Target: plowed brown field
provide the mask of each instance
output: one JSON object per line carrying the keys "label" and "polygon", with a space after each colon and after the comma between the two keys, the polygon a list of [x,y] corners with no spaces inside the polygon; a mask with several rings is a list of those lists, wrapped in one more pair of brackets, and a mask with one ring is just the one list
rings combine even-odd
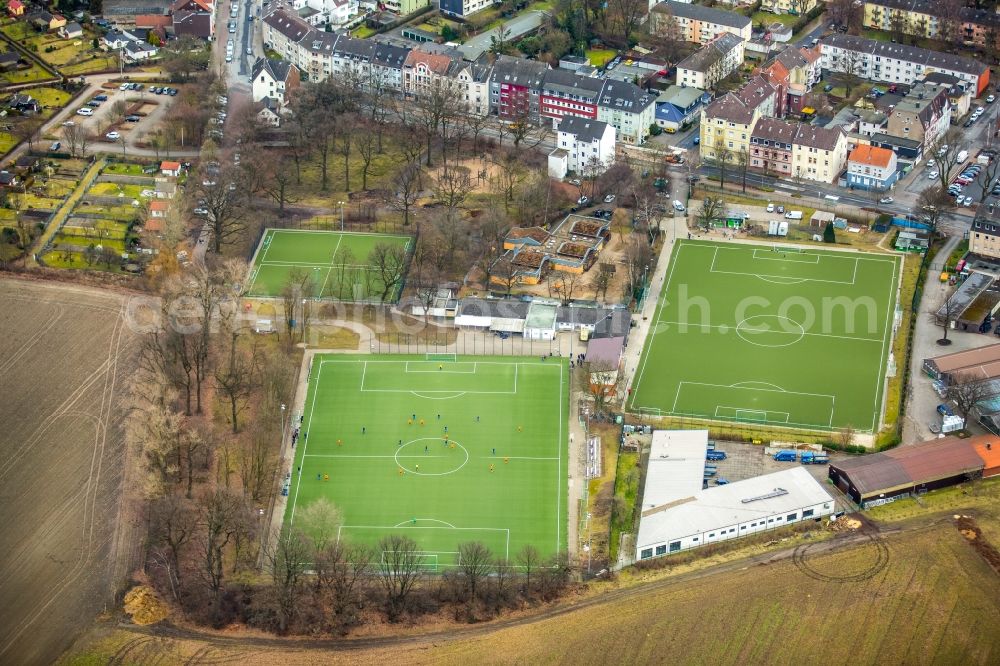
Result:
{"label": "plowed brown field", "polygon": [[117,582],[127,573],[129,545],[132,537],[118,531],[124,460],[120,402],[135,341],[122,319],[122,297],[85,288],[0,278],[0,547],[0,664],[50,663],[97,614],[112,602]]}

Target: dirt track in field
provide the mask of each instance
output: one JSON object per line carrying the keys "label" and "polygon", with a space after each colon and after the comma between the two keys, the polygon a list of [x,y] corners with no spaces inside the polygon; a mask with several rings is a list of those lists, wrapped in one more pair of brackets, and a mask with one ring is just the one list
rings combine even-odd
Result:
{"label": "dirt track in field", "polygon": [[[123,322],[121,296],[70,285],[0,278],[0,506],[3,524],[0,528],[0,663],[17,664],[51,663],[92,619],[112,602],[119,583],[128,574],[132,552],[131,522],[119,520],[125,462],[120,405],[135,349],[135,339]],[[127,529],[117,530],[121,521]]]}

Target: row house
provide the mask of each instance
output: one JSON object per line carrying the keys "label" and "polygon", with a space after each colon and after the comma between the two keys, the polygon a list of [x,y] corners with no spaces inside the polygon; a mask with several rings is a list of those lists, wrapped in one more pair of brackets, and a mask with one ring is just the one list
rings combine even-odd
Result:
{"label": "row house", "polygon": [[475,63],[462,60],[455,60],[449,68],[449,77],[457,82],[458,93],[462,98],[467,113],[483,116],[490,115],[490,84],[493,67],[486,63]]}
{"label": "row house", "polygon": [[501,119],[511,121],[527,119],[531,122],[539,122],[539,100],[543,76],[549,70],[548,65],[535,61],[526,60],[509,56],[499,56],[494,63],[492,78],[490,82],[490,101],[491,111]]}
{"label": "row house", "polygon": [[775,116],[777,91],[764,77],[755,77],[741,89],[718,98],[705,107],[701,113],[700,132],[701,156],[710,159],[717,159],[721,151],[728,151],[733,155],[740,152],[749,152],[751,132],[760,118]]}
{"label": "row house", "polygon": [[874,191],[885,191],[891,188],[899,176],[896,153],[889,149],[863,144],[858,146],[850,153],[847,170],[847,183],[852,188]]}
{"label": "row house", "polygon": [[675,24],[679,38],[684,41],[702,44],[706,44],[725,33],[733,34],[744,42],[751,40],[752,23],[751,19],[740,14],[699,5],[667,0],[652,7],[649,17],[651,29],[654,34],[665,34],[670,28],[670,21]]}
{"label": "row house", "polygon": [[792,163],[793,142],[796,132],[796,125],[773,118],[760,118],[751,132],[750,147],[750,167],[767,175],[772,175],[792,177]]}
{"label": "row house", "polygon": [[944,89],[948,98],[951,109],[951,118],[959,118],[964,116],[970,111],[973,99],[969,84],[951,75],[938,72],[934,72],[924,77],[923,83]]}
{"label": "row house", "polygon": [[552,168],[553,156],[565,158],[565,168],[558,177],[565,177],[567,170],[581,175],[600,174],[613,163],[615,152],[615,129],[606,123],[582,117],[566,116],[558,123],[556,139],[557,147],[550,156],[550,172]]}
{"label": "row house", "polygon": [[411,50],[404,63],[402,76],[403,84],[403,93],[409,98],[420,98],[429,95],[433,90],[447,89],[454,85],[448,75],[453,58],[447,55],[435,53],[427,53],[416,50]]}
{"label": "row house", "polygon": [[681,85],[704,89],[712,88],[720,81],[743,65],[745,42],[733,34],[723,33],[700,49],[677,64],[676,82]]}
{"label": "row house", "polygon": [[848,136],[841,127],[827,128],[801,124],[793,144],[793,177],[826,183],[834,183],[844,168],[848,152]]}
{"label": "row house", "polygon": [[544,118],[551,119],[552,127],[556,127],[565,115],[597,120],[599,97],[604,86],[604,80],[592,77],[581,76],[570,70],[555,69],[544,73],[539,98],[539,113]]}
{"label": "row house", "polygon": [[287,61],[262,58],[257,59],[252,69],[251,76],[251,89],[253,102],[258,102],[267,97],[276,100],[279,109],[286,106],[293,91],[298,88],[300,81],[298,69]]}
{"label": "row house", "polygon": [[804,105],[804,98],[821,77],[821,55],[817,48],[791,47],[786,49],[760,72],[777,90],[776,108],[775,115],[780,118],[790,113],[800,113]]}
{"label": "row house", "polygon": [[970,85],[978,97],[989,84],[990,71],[988,66],[974,59],[901,44],[884,42],[851,35],[836,34],[823,38],[820,45],[823,69],[835,72],[848,73],[874,81],[911,84],[932,72],[940,72],[954,76]]}
{"label": "row house", "polygon": [[763,173],[829,183],[834,183],[846,163],[848,145],[847,136],[840,128],[829,129],[798,123],[791,123],[773,118],[760,118],[752,129],[749,149],[750,167]]}
{"label": "row house", "polygon": [[628,144],[639,145],[644,143],[649,134],[650,128],[655,122],[655,106],[656,96],[631,83],[605,79],[598,104],[598,120],[609,124],[617,130],[617,139]]}
{"label": "row house", "polygon": [[920,142],[924,146],[924,153],[942,137],[950,125],[951,109],[946,90],[942,88],[922,83],[918,83],[912,87],[909,93],[895,105],[888,117],[887,134]]}

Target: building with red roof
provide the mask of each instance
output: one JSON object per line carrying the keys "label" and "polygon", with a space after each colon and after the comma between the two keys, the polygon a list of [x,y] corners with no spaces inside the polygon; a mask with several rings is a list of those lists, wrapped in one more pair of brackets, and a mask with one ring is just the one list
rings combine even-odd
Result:
{"label": "building with red roof", "polygon": [[881,191],[886,191],[892,188],[899,176],[896,154],[890,149],[867,145],[858,145],[851,153],[848,160],[847,175],[847,182],[850,187],[857,189]]}

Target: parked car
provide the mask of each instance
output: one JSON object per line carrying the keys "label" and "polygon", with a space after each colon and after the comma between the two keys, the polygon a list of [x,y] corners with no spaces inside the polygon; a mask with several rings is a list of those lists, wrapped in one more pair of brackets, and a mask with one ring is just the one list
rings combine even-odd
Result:
{"label": "parked car", "polygon": [[775,205],[772,203],[768,203],[767,207],[766,208],[766,212],[771,213],[775,212]]}
{"label": "parked car", "polygon": [[577,204],[580,205],[586,205],[589,203],[589,199],[587,196],[583,195],[578,199]]}
{"label": "parked car", "polygon": [[170,88],[167,94],[171,96],[175,96],[178,94],[178,90],[174,88]]}
{"label": "parked car", "polygon": [[607,203],[611,203],[615,201],[616,197],[614,194],[609,194],[604,197],[604,202]]}
{"label": "parked car", "polygon": [[992,104],[996,99],[995,95],[991,94],[987,96],[986,100],[985,100],[987,104]]}
{"label": "parked car", "polygon": [[678,212],[685,212],[686,210],[685,206],[678,200],[674,200],[672,203],[674,210]]}
{"label": "parked car", "polygon": [[136,115],[132,114],[134,115],[129,115],[125,117],[125,122],[135,123],[140,121],[140,116]]}
{"label": "parked car", "polygon": [[890,204],[894,202],[894,198],[890,196],[886,196],[879,199],[879,203],[882,204]]}
{"label": "parked car", "polygon": [[210,213],[209,212],[206,208],[200,207],[193,209],[193,214],[199,216],[206,216]]}
{"label": "parked car", "polygon": [[833,85],[828,83],[824,86],[823,91],[828,93],[832,91],[834,87]]}
{"label": "parked car", "polygon": [[693,140],[693,145],[699,145],[700,143],[700,137],[696,136]]}
{"label": "parked car", "polygon": [[120,85],[119,88],[120,91],[124,91],[129,89],[130,85],[129,83],[125,82]]}
{"label": "parked car", "polygon": [[105,135],[108,140],[112,141],[116,141],[121,138],[121,134],[117,131],[110,131]]}
{"label": "parked car", "polygon": [[779,213],[780,214],[785,212],[784,206],[782,205],[778,205],[777,208],[777,213]]}
{"label": "parked car", "polygon": [[961,205],[966,207],[971,206],[973,202],[973,198],[970,196],[966,195],[961,201]]}
{"label": "parked car", "polygon": [[89,107],[84,107],[77,110],[77,115],[86,116],[93,116],[93,109]]}
{"label": "parked car", "polygon": [[928,160],[926,164],[927,169],[928,168],[934,168],[936,165],[936,160],[932,158],[932,159]]}
{"label": "parked car", "polygon": [[940,175],[938,171],[934,170],[932,170],[932,171],[928,173],[928,179],[932,180],[937,179]]}

